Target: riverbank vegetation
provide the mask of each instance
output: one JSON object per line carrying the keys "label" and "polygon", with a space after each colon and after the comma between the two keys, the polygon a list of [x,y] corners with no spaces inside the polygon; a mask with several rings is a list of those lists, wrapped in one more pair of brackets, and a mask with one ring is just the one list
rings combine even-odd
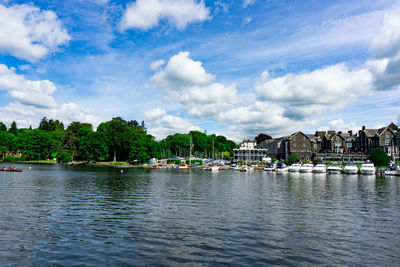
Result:
{"label": "riverbank vegetation", "polygon": [[56,157],[59,162],[84,161],[88,162],[111,161],[118,161],[136,163],[144,163],[153,158],[187,157],[191,154],[196,157],[229,158],[233,153],[233,149],[237,147],[236,143],[223,136],[211,135],[197,131],[192,131],[187,134],[178,133],[171,135],[160,141],[156,141],[154,136],[148,134],[143,120],[140,124],[135,120],[127,121],[119,117],[102,123],[94,130],[90,123],[73,122],[65,128],[62,122],[44,117],[36,129],[28,128],[19,129],[14,121],[8,129],[4,123],[0,122],[0,152],[2,160],[11,161],[15,160],[22,161],[52,160]]}

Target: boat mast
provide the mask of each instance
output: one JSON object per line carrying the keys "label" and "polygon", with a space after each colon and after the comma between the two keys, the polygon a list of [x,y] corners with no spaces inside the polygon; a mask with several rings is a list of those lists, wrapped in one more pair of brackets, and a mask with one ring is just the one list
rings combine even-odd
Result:
{"label": "boat mast", "polygon": [[191,161],[192,153],[191,155],[192,145],[192,138],[190,134],[190,154],[189,161],[189,165],[191,165]]}

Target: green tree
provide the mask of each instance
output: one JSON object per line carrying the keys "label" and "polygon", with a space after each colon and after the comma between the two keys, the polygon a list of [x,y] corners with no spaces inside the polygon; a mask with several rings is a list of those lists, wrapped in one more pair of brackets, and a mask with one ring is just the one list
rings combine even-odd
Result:
{"label": "green tree", "polygon": [[53,121],[55,120],[51,119],[49,120],[48,121],[46,117],[43,117],[39,125],[38,129],[46,131],[54,131],[59,130],[63,131],[64,129],[64,124],[58,120]]}
{"label": "green tree", "polygon": [[372,161],[370,162],[373,162],[375,166],[386,166],[390,161],[390,157],[386,154],[382,148],[378,147],[368,156],[368,159]]}
{"label": "green tree", "polygon": [[54,145],[54,141],[52,137],[48,132],[41,130],[35,129],[37,130],[26,130],[21,132],[18,137],[18,148],[23,151],[28,155],[29,159],[35,160],[40,159],[45,159],[50,157],[53,152],[55,152]]}
{"label": "green tree", "polygon": [[299,162],[299,158],[295,153],[291,153],[288,158],[288,164],[290,164],[290,165],[294,163]]}
{"label": "green tree", "polygon": [[107,156],[108,148],[106,142],[105,143],[106,138],[99,132],[94,132],[92,131],[87,134],[83,135],[79,138],[79,155],[82,160],[87,161],[97,161]]}
{"label": "green tree", "polygon": [[7,126],[2,122],[0,122],[0,131],[7,131]]}
{"label": "green tree", "polygon": [[9,133],[11,133],[16,136],[18,131],[17,125],[15,121],[13,121],[9,129],[8,130]]}
{"label": "green tree", "polygon": [[7,147],[8,151],[12,151],[16,150],[17,139],[13,134],[8,132],[0,131],[0,146],[2,146]]}
{"label": "green tree", "polygon": [[70,153],[64,151],[62,152],[61,152],[57,158],[57,162],[64,163],[68,163],[72,161],[72,158]]}

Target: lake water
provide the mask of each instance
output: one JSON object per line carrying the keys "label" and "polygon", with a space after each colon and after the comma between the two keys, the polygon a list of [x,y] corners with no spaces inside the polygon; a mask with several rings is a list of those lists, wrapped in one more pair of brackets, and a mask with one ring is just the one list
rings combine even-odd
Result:
{"label": "lake water", "polygon": [[191,170],[186,171],[130,169],[123,171],[105,168],[71,167],[32,165],[18,165],[24,169],[23,173],[0,172],[0,265],[21,266],[29,265],[40,266],[71,266],[83,264],[89,266],[119,265],[132,266],[218,266],[248,266],[271,265],[299,266],[307,265],[400,266],[400,178],[347,175],[279,174],[262,172],[244,173],[229,171],[214,173]]}

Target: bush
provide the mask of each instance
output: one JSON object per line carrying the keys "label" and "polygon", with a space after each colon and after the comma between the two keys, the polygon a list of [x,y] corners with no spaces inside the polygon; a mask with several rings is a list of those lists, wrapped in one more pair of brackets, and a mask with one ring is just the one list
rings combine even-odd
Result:
{"label": "bush", "polygon": [[3,161],[8,162],[14,161],[15,159],[15,157],[13,156],[8,155],[4,157],[3,160]]}
{"label": "bush", "polygon": [[181,160],[179,159],[168,159],[167,162],[167,164],[171,164],[172,163],[176,165],[180,165],[181,164]]}
{"label": "bush", "polygon": [[[191,160],[191,164],[194,165],[203,165],[203,161],[201,160]],[[190,160],[188,160],[187,159],[186,164],[190,164]]]}
{"label": "bush", "polygon": [[289,156],[287,163],[288,164],[290,165],[299,161],[299,157],[294,153],[291,153]]}
{"label": "bush", "polygon": [[368,159],[372,161],[370,162],[373,162],[375,166],[386,166],[390,161],[390,157],[382,150],[384,149],[377,147],[368,157]]}
{"label": "bush", "polygon": [[16,157],[15,160],[18,161],[26,161],[26,157],[24,156],[19,156],[21,157]]}
{"label": "bush", "polygon": [[72,157],[70,153],[66,152],[61,152],[57,159],[57,162],[62,163],[67,163],[72,161]]}

